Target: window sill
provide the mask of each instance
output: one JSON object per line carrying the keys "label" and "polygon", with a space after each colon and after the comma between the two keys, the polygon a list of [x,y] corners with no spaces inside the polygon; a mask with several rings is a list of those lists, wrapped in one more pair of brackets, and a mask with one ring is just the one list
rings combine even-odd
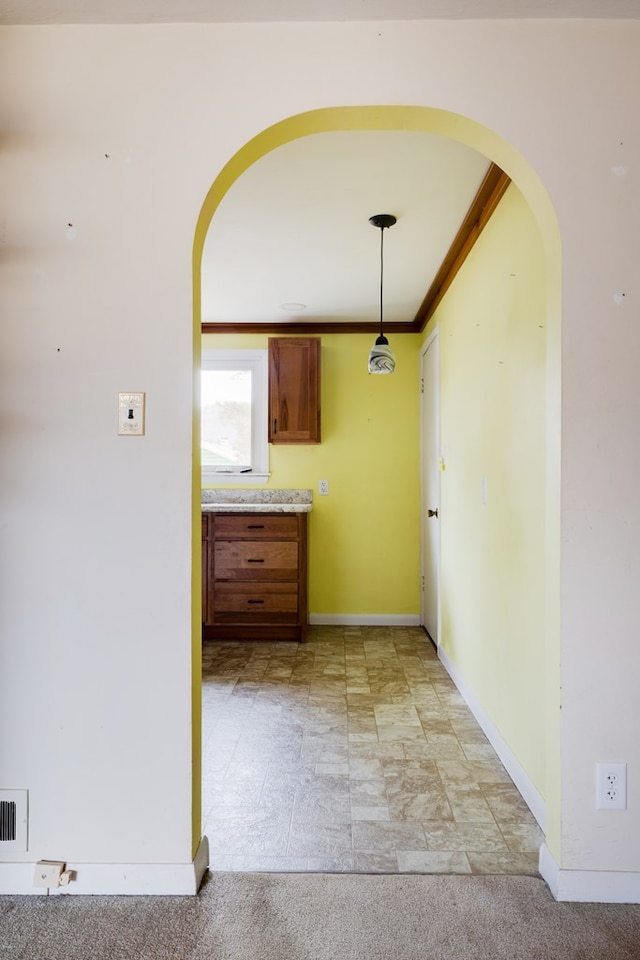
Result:
{"label": "window sill", "polygon": [[266,484],[270,477],[270,473],[266,472],[254,471],[248,473],[244,473],[207,471],[203,470],[202,473],[201,484],[203,488],[227,487],[240,486],[250,486]]}

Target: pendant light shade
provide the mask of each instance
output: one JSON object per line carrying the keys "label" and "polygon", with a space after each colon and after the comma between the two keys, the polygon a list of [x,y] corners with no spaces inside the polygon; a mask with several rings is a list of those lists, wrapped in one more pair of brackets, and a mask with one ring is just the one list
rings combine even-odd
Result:
{"label": "pendant light shade", "polygon": [[380,229],[380,333],[370,352],[368,364],[369,373],[376,374],[388,374],[395,372],[395,358],[383,331],[383,288],[384,260],[383,256],[384,230],[396,223],[396,217],[389,214],[380,214],[369,217],[369,222],[375,227]]}

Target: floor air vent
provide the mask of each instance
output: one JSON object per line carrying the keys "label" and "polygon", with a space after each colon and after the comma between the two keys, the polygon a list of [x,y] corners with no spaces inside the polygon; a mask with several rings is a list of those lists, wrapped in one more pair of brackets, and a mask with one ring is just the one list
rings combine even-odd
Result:
{"label": "floor air vent", "polygon": [[4,790],[0,789],[0,859],[4,859],[3,855],[13,851],[27,852],[27,790]]}
{"label": "floor air vent", "polygon": [[17,806],[16,801],[0,800],[0,842],[15,841],[17,838],[16,821],[17,813]]}

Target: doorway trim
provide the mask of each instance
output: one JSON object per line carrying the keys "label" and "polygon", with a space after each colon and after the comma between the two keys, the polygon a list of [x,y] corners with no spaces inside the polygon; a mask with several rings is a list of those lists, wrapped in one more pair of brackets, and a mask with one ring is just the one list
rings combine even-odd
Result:
{"label": "doorway trim", "polygon": [[420,350],[420,372],[421,394],[420,423],[420,462],[421,520],[421,622],[435,646],[439,649],[440,627],[440,527],[438,519],[436,582],[435,586],[436,600],[436,636],[431,636],[427,628],[426,618],[425,585],[427,550],[426,524],[429,505],[427,501],[427,479],[429,466],[426,453],[425,434],[427,426],[425,409],[427,393],[425,374],[425,360],[427,352],[431,349],[435,349],[436,379],[434,394],[434,416],[436,436],[435,443],[437,461],[435,467],[437,478],[437,509],[440,510],[440,408],[439,381],[439,326],[437,323],[422,344]]}

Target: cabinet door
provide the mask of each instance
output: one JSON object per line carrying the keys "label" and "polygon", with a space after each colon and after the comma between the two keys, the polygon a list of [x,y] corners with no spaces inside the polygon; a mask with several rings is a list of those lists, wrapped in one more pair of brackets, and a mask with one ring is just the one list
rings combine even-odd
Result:
{"label": "cabinet door", "polygon": [[320,442],[320,337],[286,338],[281,337],[268,339],[269,357],[269,443],[308,444]]}

